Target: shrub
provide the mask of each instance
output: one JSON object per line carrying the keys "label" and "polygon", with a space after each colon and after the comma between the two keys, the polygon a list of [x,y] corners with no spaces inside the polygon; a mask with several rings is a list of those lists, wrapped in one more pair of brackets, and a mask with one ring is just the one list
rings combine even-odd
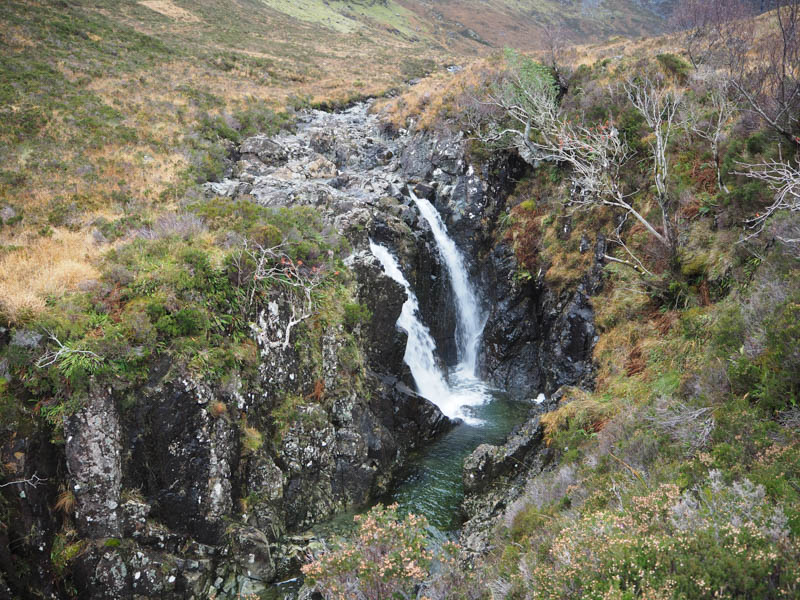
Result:
{"label": "shrub", "polygon": [[168,338],[193,335],[205,331],[208,325],[206,317],[199,309],[188,307],[179,310],[173,314],[160,317],[156,323],[155,326],[159,333]]}
{"label": "shrub", "polygon": [[294,118],[285,112],[276,113],[262,101],[251,99],[246,109],[236,112],[235,117],[240,125],[240,137],[247,137],[257,134],[274,135],[285,129],[291,129],[294,125]]}
{"label": "shrub", "polygon": [[712,471],[706,484],[681,495],[675,485],[664,485],[648,495],[634,498],[628,511],[602,511],[589,514],[559,532],[544,557],[525,566],[530,576],[519,585],[533,589],[535,597],[548,599],[585,598],[791,598],[797,590],[799,547],[791,540],[786,517],[767,502],[763,488],[746,480],[729,485],[724,484],[719,472]]}
{"label": "shrub", "polygon": [[425,518],[414,515],[399,516],[396,505],[385,507],[378,505],[364,515],[356,516],[357,530],[351,540],[337,540],[329,550],[302,568],[309,584],[316,587],[326,600],[343,600],[353,598],[363,598],[367,600],[387,600],[391,598],[403,598],[416,597],[415,588],[428,579],[433,559],[426,533],[427,522]]}
{"label": "shrub", "polygon": [[354,330],[359,325],[369,322],[372,317],[372,313],[366,306],[359,303],[346,303],[344,306],[344,323],[346,328],[350,331]]}
{"label": "shrub", "polygon": [[182,213],[180,214],[168,214],[161,217],[150,227],[143,228],[138,231],[138,236],[150,240],[156,240],[174,236],[187,240],[208,231],[202,219],[196,215],[191,213]]}
{"label": "shrub", "polygon": [[245,425],[242,430],[242,445],[244,450],[249,453],[257,452],[263,446],[263,435],[256,429]]}
{"label": "shrub", "polygon": [[656,56],[659,63],[666,72],[672,75],[681,83],[685,83],[686,80],[691,70],[691,65],[680,57],[671,53],[663,53]]}

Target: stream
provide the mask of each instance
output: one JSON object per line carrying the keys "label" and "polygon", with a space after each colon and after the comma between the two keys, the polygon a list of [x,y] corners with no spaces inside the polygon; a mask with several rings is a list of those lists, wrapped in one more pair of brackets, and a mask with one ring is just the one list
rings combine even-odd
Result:
{"label": "stream", "polygon": [[[383,196],[402,194],[428,224],[452,291],[457,316],[453,334],[457,355],[455,363],[445,366],[430,332],[430,324],[424,322],[415,292],[391,249],[369,240],[369,249],[386,275],[404,287],[407,297],[395,326],[408,334],[404,360],[412,374],[417,393],[433,403],[457,424],[448,432],[410,457],[393,490],[379,501],[385,504],[398,503],[401,511],[424,515],[435,529],[452,534],[461,527],[461,505],[464,495],[462,479],[463,461],[481,443],[500,444],[530,410],[530,403],[517,401],[501,390],[491,389],[476,373],[487,312],[465,266],[465,261],[435,207],[427,199],[417,197],[404,182],[399,170],[397,141],[382,137],[377,117],[369,113],[369,104],[362,104],[337,114],[312,111],[304,117],[296,133],[285,134],[241,148],[243,153],[271,153],[276,144],[289,160],[284,166],[267,168],[252,164],[235,179],[206,185],[211,192],[220,195],[250,194],[259,201],[273,206],[306,203],[329,206],[376,205]],[[348,512],[313,528],[314,537],[326,538],[352,530],[354,512]],[[274,600],[295,598],[300,582],[293,580],[272,587],[261,597]],[[315,153],[331,144],[344,144],[340,170]],[[352,211],[333,217],[336,228],[343,228]]]}

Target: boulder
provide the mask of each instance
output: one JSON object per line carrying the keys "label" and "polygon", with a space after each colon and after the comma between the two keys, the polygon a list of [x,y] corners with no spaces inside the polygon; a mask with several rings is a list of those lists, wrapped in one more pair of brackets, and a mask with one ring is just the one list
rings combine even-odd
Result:
{"label": "boulder", "polygon": [[527,469],[529,458],[538,451],[543,439],[543,428],[536,416],[512,432],[505,444],[498,446],[482,444],[465,459],[463,477],[464,488],[466,494],[476,494],[486,490],[487,486],[497,481],[497,479],[510,473],[520,472]]}
{"label": "boulder", "polygon": [[272,138],[264,135],[258,135],[245,139],[240,146],[239,151],[243,158],[252,160],[253,157],[268,165],[279,165],[285,163],[288,159],[288,153],[286,149]]}
{"label": "boulder", "polygon": [[322,156],[319,156],[307,164],[305,171],[308,178],[313,179],[329,179],[335,177],[337,174],[337,169],[334,163]]}

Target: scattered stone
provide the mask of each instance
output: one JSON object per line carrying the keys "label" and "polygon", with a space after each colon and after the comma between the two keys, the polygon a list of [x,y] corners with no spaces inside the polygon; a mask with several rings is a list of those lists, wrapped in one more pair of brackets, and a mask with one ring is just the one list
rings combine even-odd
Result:
{"label": "scattered stone", "polygon": [[7,222],[15,218],[17,214],[15,210],[9,206],[5,206],[0,209],[0,218],[3,222]]}

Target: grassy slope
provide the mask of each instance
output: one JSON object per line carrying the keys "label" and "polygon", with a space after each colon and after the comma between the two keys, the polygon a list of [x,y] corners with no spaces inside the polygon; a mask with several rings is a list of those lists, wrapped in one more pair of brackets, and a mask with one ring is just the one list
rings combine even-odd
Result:
{"label": "grassy slope", "polygon": [[85,235],[97,218],[113,220],[133,211],[145,218],[171,208],[193,181],[217,177],[223,149],[212,136],[197,135],[209,117],[241,111],[260,112],[262,124],[271,113],[313,101],[337,102],[361,95],[379,94],[436,65],[431,59],[446,61],[441,48],[433,49],[428,41],[410,42],[406,35],[365,27],[348,34],[294,19],[258,0],[182,2],[158,1],[139,3],[102,0],[71,2],[4,2],[1,7],[0,110],[4,126],[0,134],[0,208],[9,206],[15,213],[0,230],[0,309],[11,321],[21,321],[42,308],[47,296],[62,292],[96,273],[95,256],[102,250]]}
{"label": "grassy slope", "polygon": [[[48,297],[56,296],[98,273],[96,257],[104,249],[86,235],[96,219],[115,220],[133,211],[147,217],[173,208],[192,183],[219,176],[224,148],[201,132],[207,119],[248,109],[261,115],[250,120],[265,124],[270,113],[311,102],[339,102],[362,95],[379,94],[458,57],[487,49],[455,32],[471,26],[496,44],[535,45],[541,32],[530,24],[546,21],[557,11],[553,2],[434,3],[405,0],[350,2],[305,0],[301,3],[278,0],[147,0],[143,1],[79,0],[72,2],[10,0],[0,5],[0,112],[5,126],[0,133],[0,208],[10,207],[14,213],[0,229],[0,311],[10,322],[22,322],[43,308]],[[654,22],[651,16],[620,0],[592,15],[576,8],[558,9],[569,25],[595,36],[621,29],[604,25],[612,18],[630,32],[648,31]],[[506,31],[502,36],[489,36],[492,30]]]}
{"label": "grassy slope", "polygon": [[[521,498],[507,509],[494,535],[495,550],[476,570],[482,584],[508,590],[511,598],[605,598],[738,597],[797,597],[800,572],[800,436],[797,403],[800,399],[800,313],[800,272],[796,247],[775,241],[798,229],[796,218],[780,214],[753,245],[738,244],[742,221],[772,200],[768,188],[731,173],[737,163],[776,159],[780,139],[744,111],[728,123],[721,160],[729,193],[717,189],[709,146],[688,129],[679,128],[671,141],[669,192],[676,201],[681,242],[676,265],[672,268],[640,225],[626,231],[628,244],[657,275],[649,285],[625,266],[608,264],[605,288],[593,299],[599,336],[595,349],[596,388],[591,392],[570,389],[556,411],[544,417],[547,441],[558,461],[554,470],[529,481]],[[617,87],[629,73],[651,69],[684,92],[684,112],[710,116],[705,84],[674,56],[655,61],[655,54],[679,50],[680,40],[667,38],[577,48],[570,56],[576,68],[562,102],[570,116],[599,124],[612,117],[637,153],[624,172],[628,189],[638,190],[632,199],[652,219],[657,213],[649,172],[648,131]],[[571,197],[567,171],[547,164],[518,186],[503,235],[515,246],[522,279],[541,271],[551,289],[575,287],[592,257],[579,251],[581,237],[609,231],[615,221],[607,211],[568,214],[564,202]],[[439,75],[388,106],[397,126],[412,116],[420,126],[433,128],[457,124],[464,105],[503,64],[500,59],[478,63],[456,76]],[[562,232],[568,217],[574,229],[566,239]]]}

